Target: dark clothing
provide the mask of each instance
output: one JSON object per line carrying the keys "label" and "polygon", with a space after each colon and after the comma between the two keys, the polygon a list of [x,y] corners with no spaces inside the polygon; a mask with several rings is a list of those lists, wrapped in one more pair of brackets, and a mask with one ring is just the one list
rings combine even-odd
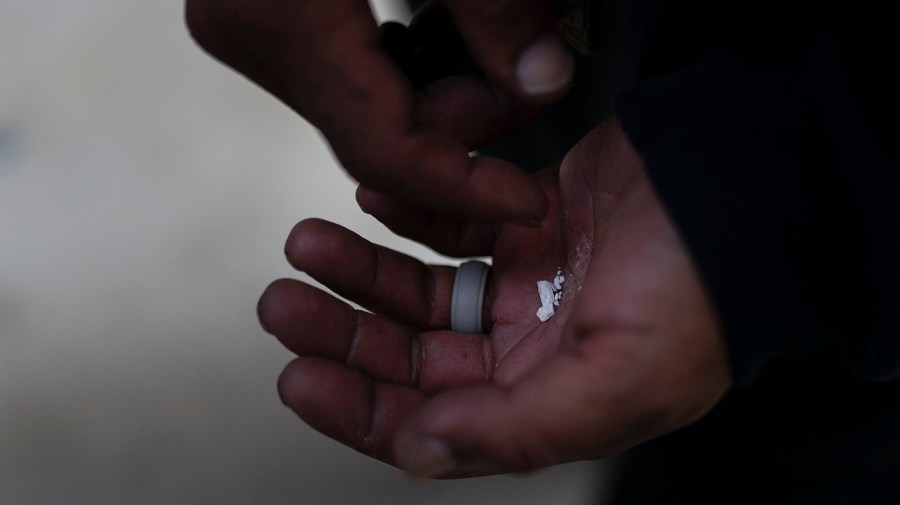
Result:
{"label": "dark clothing", "polygon": [[617,96],[614,107],[626,132],[643,157],[652,181],[684,237],[711,292],[726,335],[737,386],[711,414],[693,426],[630,451],[623,459],[622,477],[614,503],[754,504],[759,503],[859,504],[900,503],[900,380],[900,236],[900,101],[896,65],[900,58],[900,2],[874,0],[857,2],[755,1],[734,2],[645,0],[633,2],[635,83]]}
{"label": "dark clothing", "polygon": [[[879,379],[900,377],[900,200],[896,194],[900,181],[900,82],[893,70],[900,58],[900,4],[892,0],[842,2],[840,8],[820,2],[663,2],[646,0],[643,25],[663,25],[656,3],[683,5],[673,27],[645,35],[638,50],[640,83],[617,98],[616,108],[624,128],[646,162],[648,172],[691,249],[714,298],[728,340],[736,379],[745,384],[768,361],[830,347],[841,347],[848,364],[862,376]],[[708,30],[695,21],[701,5],[721,20]],[[679,33],[694,34],[681,44]]]}
{"label": "dark clothing", "polygon": [[689,246],[711,292],[726,335],[737,386],[713,412],[695,425],[631,451],[623,458],[622,480],[613,503],[748,503],[871,504],[900,503],[900,359],[900,135],[900,82],[894,69],[900,59],[900,2],[882,0],[850,2],[766,1],[725,2],[645,0],[637,3],[636,85],[617,96],[615,108],[625,130],[644,159],[651,179]]}
{"label": "dark clothing", "polygon": [[712,413],[687,428],[630,450],[621,457],[620,479],[615,490],[604,490],[603,504],[622,505],[773,505],[782,503],[820,505],[897,505],[900,494],[900,381],[875,382],[861,378],[845,366],[839,352],[828,351],[790,360],[782,360],[767,367],[750,383],[731,391]]}
{"label": "dark clothing", "polygon": [[594,0],[599,46],[590,57],[577,56],[576,88],[561,103],[551,106],[536,125],[491,147],[493,152],[531,166],[559,161],[567,149],[613,110],[644,160],[651,180],[685,240],[712,295],[727,341],[737,385],[711,414],[690,427],[629,451],[623,458],[621,486],[616,490],[614,504],[875,504],[900,503],[900,199],[900,83],[900,3],[896,0],[815,1],[809,0]]}

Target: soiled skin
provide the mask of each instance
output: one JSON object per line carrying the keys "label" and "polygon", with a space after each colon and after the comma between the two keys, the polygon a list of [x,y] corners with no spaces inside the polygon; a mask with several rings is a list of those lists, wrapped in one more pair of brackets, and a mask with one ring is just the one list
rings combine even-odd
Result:
{"label": "soiled skin", "polygon": [[[295,280],[276,280],[261,297],[258,315],[264,327],[299,357],[281,375],[279,389],[283,402],[314,428],[356,449],[422,477],[454,477],[526,470],[573,460],[607,456],[692,422],[708,412],[729,387],[731,379],[725,348],[710,300],[683,245],[645,176],[641,160],[614,120],[597,127],[574,148],[559,168],[530,177],[501,160],[468,156],[468,152],[523,125],[540,105],[558,98],[566,89],[536,95],[527,93],[516,72],[523,54],[555,30],[543,0],[443,0],[435,14],[450,19],[480,72],[437,76],[420,87],[387,51],[365,0],[187,0],[187,22],[193,36],[208,52],[260,84],[320,129],[349,173],[361,183],[357,196],[361,207],[397,232],[452,256],[492,255],[494,267],[486,296],[486,335],[461,335],[448,330],[453,268],[429,265],[374,245],[335,224],[317,220],[305,220],[293,230],[286,246],[289,261],[337,293],[375,312],[361,312],[328,293]],[[553,319],[541,325],[535,317],[535,281],[552,275],[561,264],[566,276],[566,296]],[[445,69],[441,55],[424,62]]]}
{"label": "soiled skin", "polygon": [[[466,58],[473,59],[490,81],[475,78],[443,80],[418,90],[382,44],[382,36],[365,0],[186,0],[186,22],[194,38],[206,51],[262,86],[321,130],[345,169],[365,186],[389,192],[409,205],[483,220],[531,222],[542,220],[548,206],[539,187],[511,163],[487,157],[469,157],[468,153],[485,139],[471,124],[489,124],[494,136],[521,126],[524,119],[533,116],[537,107],[558,98],[568,88],[568,79],[561,79],[557,88],[530,94],[519,78],[520,59],[536,41],[554,39],[555,21],[545,0],[445,0],[430,12],[440,11],[432,19],[450,18],[469,49]],[[565,72],[562,46],[558,42],[550,66]],[[439,33],[426,27],[421,33]],[[422,46],[441,41],[421,41]]]}
{"label": "soiled skin", "polygon": [[[362,207],[391,227],[444,253],[490,255],[494,264],[486,297],[486,335],[464,335],[448,331],[453,268],[424,265],[412,258],[375,246],[340,226],[320,220],[302,221],[291,233],[286,250],[289,261],[337,293],[372,310],[376,315],[358,311],[331,295],[296,280],[278,280],[268,288],[259,302],[259,316],[264,327],[299,357],[286,368],[278,382],[282,401],[315,429],[355,449],[423,477],[457,477],[526,470],[574,460],[604,457],[693,422],[711,409],[732,383],[726,351],[711,303],[696,270],[644,173],[642,162],[614,120],[597,127],[572,150],[560,167],[534,176],[550,203],[549,212],[538,228],[465,222],[397,205],[394,199],[363,189],[358,196]],[[562,264],[568,291],[555,317],[542,325],[534,316],[534,281],[552,275]]]}

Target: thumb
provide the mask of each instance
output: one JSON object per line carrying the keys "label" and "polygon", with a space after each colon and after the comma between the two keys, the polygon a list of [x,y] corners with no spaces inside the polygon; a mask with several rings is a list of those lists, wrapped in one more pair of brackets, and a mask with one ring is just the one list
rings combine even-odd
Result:
{"label": "thumb", "polygon": [[573,75],[573,62],[570,55],[556,34],[556,18],[546,0],[445,0],[441,2],[450,14],[458,30],[481,69],[496,82],[518,96],[541,102],[555,100],[570,86]]}

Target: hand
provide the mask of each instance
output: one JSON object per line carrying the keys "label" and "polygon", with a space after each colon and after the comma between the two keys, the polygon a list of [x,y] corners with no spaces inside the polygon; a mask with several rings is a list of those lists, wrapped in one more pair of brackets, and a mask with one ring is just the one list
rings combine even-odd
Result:
{"label": "hand", "polygon": [[[728,360],[713,308],[696,270],[646,178],[641,161],[615,122],[607,122],[590,133],[570,153],[560,168],[536,175],[552,209],[539,228],[461,223],[398,210],[391,201],[363,191],[362,206],[392,226],[441,250],[493,256],[493,266],[486,294],[486,335],[457,334],[448,330],[454,268],[426,265],[396,252],[381,248],[334,224],[318,220],[303,221],[294,229],[287,243],[288,260],[336,292],[374,311],[362,312],[324,292],[295,280],[273,282],[260,301],[259,312],[263,326],[299,357],[285,369],[278,385],[283,401],[315,429],[351,447],[423,477],[454,477],[526,470],[569,461],[605,457],[695,421],[711,409],[731,384]],[[551,279],[560,266],[566,277],[561,305],[548,323],[538,322],[536,280]]]}
{"label": "hand", "polygon": [[[540,221],[546,211],[546,200],[532,180],[509,162],[483,157],[470,157],[468,153],[490,139],[502,136],[534,116],[537,105],[557,99],[568,87],[572,71],[570,58],[552,34],[555,23],[545,0],[447,0],[425,12],[419,29],[409,31],[418,41],[400,52],[435,46],[434,41],[420,39],[429,35],[428,24],[451,18],[474,59],[487,81],[476,76],[445,76],[417,90],[382,44],[382,39],[366,0],[187,0],[186,19],[193,36],[208,52],[240,71],[285,102],[322,131],[342,164],[355,179],[373,189],[388,191],[414,206],[485,220]],[[436,66],[432,52],[429,65]]]}

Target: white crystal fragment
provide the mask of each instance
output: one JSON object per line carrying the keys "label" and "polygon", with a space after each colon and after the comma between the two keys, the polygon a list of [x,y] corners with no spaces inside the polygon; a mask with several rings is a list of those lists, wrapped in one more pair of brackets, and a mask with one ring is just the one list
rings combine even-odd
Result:
{"label": "white crystal fragment", "polygon": [[554,287],[557,291],[561,290],[563,282],[565,281],[565,276],[560,273],[558,273],[554,280]]}
{"label": "white crystal fragment", "polygon": [[552,282],[543,280],[537,282],[538,292],[542,304],[535,315],[544,323],[551,318],[555,313],[554,307],[558,307],[562,298],[562,286],[566,277],[562,274],[562,270],[558,269]]}
{"label": "white crystal fragment", "polygon": [[554,315],[555,311],[553,307],[554,295],[553,284],[547,281],[542,280],[537,282],[538,294],[539,294],[542,306],[537,311],[536,315],[542,322],[546,322],[548,320]]}

